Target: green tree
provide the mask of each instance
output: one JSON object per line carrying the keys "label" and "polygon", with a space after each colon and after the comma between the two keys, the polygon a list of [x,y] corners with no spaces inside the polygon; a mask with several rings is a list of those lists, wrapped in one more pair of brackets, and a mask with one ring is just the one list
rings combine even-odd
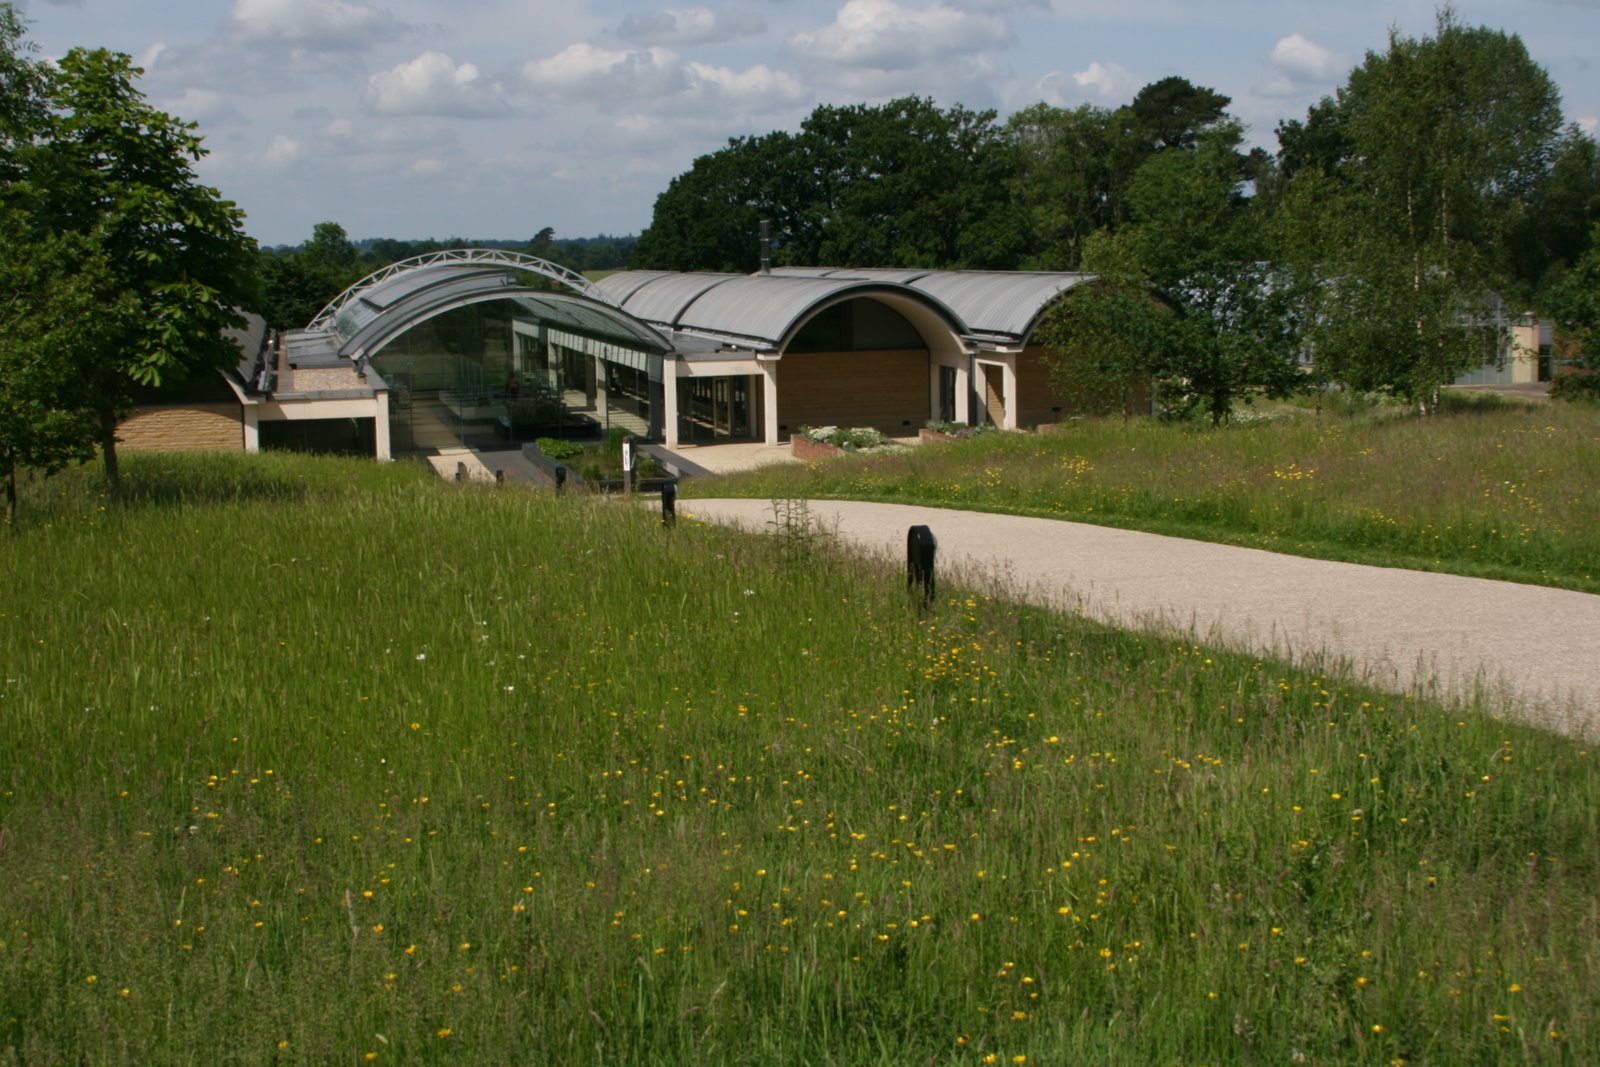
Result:
{"label": "green tree", "polygon": [[1589,247],[1570,271],[1564,273],[1552,287],[1548,305],[1575,347],[1575,357],[1580,366],[1600,372],[1600,223],[1596,223],[1591,234]]}
{"label": "green tree", "polygon": [[1137,173],[1156,154],[1192,154],[1207,133],[1226,123],[1229,97],[1174,76],[1146,85],[1129,104],[1113,110],[1086,105],[1069,111],[1041,103],[1014,113],[1002,132],[1012,160],[1010,195],[1006,215],[1018,232],[1016,264],[1029,269],[1076,270],[1082,265],[1086,239],[1099,230],[1116,230],[1130,221],[1133,210],[1128,194]]}
{"label": "green tree", "polygon": [[25,28],[10,2],[0,3],[0,188],[8,189],[20,176],[18,154],[40,134],[47,120],[47,102],[44,91],[45,69],[30,57],[32,46],[23,39]]}
{"label": "green tree", "polygon": [[1116,126],[1114,112],[1089,105],[1067,110],[1040,103],[1013,114],[1004,130],[1016,160],[1010,198],[1026,249],[1019,264],[1029,270],[1077,270],[1082,263],[1084,243],[1091,233],[1115,224],[1114,208],[1122,191],[1113,185]]}
{"label": "green tree", "polygon": [[115,425],[133,410],[135,386],[163,386],[236,363],[239,354],[223,328],[241,323],[237,308],[254,304],[255,244],[242,232],[243,212],[197,180],[192,164],[204,154],[195,127],[149,106],[134,84],[140,72],[125,54],[74,48],[49,74],[46,90],[52,113],[40,139],[26,152],[24,180],[38,227],[35,243],[48,234],[80,236],[98,250],[107,273],[107,290],[119,297],[104,309],[106,340],[78,364],[110,485],[118,484]]}
{"label": "green tree", "polygon": [[[791,135],[778,133],[762,137],[731,139],[725,149],[697,158],[688,171],[674,178],[656,201],[650,225],[643,231],[630,259],[630,265],[643,269],[749,272],[760,266],[759,223],[780,209],[766,185],[778,168],[794,165]],[[780,237],[790,231],[791,227],[780,227]]]}
{"label": "green tree", "polygon": [[1327,374],[1356,388],[1392,391],[1431,411],[1438,389],[1484,356],[1484,313],[1500,293],[1517,291],[1510,237],[1547,184],[1561,129],[1558,95],[1547,74],[1530,59],[1519,37],[1461,25],[1448,6],[1438,16],[1434,37],[1416,40],[1392,32],[1386,52],[1368,54],[1336,97],[1319,105],[1284,145],[1296,169],[1284,202],[1282,231],[1299,272],[1319,278],[1321,297],[1314,317],[1317,360]]}
{"label": "green tree", "polygon": [[40,235],[32,221],[16,209],[0,209],[0,481],[4,487],[4,521],[13,521],[17,504],[17,475],[23,468],[51,475],[70,462],[92,458],[98,428],[80,369],[98,359],[104,347],[113,342],[109,328],[128,299],[113,292],[105,262],[91,242],[74,235]]}
{"label": "green tree", "polygon": [[[1102,229],[1088,243],[1084,267],[1101,275],[1107,284],[1096,291],[1093,300],[1140,316],[1129,328],[1141,339],[1142,361],[1123,351],[1114,362],[1119,375],[1136,366],[1158,383],[1162,401],[1169,414],[1203,413],[1216,425],[1229,417],[1239,402],[1248,402],[1256,395],[1283,396],[1301,387],[1298,290],[1284,273],[1271,265],[1254,203],[1245,193],[1250,160],[1240,152],[1242,127],[1224,121],[1199,132],[1185,148],[1167,148],[1150,155],[1127,187],[1129,223],[1114,233]],[[1170,314],[1156,315],[1156,293]]]}
{"label": "green tree", "polygon": [[194,163],[205,153],[193,125],[149,106],[135,84],[141,72],[125,54],[75,48],[63,57],[50,78],[51,123],[28,162],[40,222],[58,234],[82,234],[99,250],[109,275],[109,289],[122,298],[107,310],[109,341],[82,367],[109,484],[117,485],[117,423],[133,411],[133,389],[179,382],[238,362],[238,349],[221,331],[240,322],[236,309],[254,304],[254,244],[243,232],[243,212],[195,178]]}
{"label": "green tree", "polygon": [[641,235],[629,260],[633,266],[650,269],[752,271],[760,265],[760,222],[770,221],[775,262],[781,265],[902,266],[1013,266],[1018,251],[1005,197],[1012,163],[992,113],[938,108],[931,101],[910,97],[878,105],[815,108],[796,135],[782,132],[730,141],[724,149],[699,158],[658,197],[650,226]]}

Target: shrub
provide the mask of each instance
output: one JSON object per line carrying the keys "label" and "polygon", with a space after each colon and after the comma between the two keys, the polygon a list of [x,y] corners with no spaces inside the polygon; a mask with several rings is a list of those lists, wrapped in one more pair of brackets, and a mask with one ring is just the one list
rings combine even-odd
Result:
{"label": "shrub", "polygon": [[571,458],[578,455],[584,451],[584,446],[577,442],[540,436],[535,442],[536,448],[547,457],[558,460]]}
{"label": "shrub", "polygon": [[1550,395],[1553,399],[1592,403],[1600,403],[1600,374],[1572,372],[1556,376],[1551,384]]}
{"label": "shrub", "polygon": [[985,423],[976,425],[940,420],[929,420],[925,425],[929,430],[952,437],[965,438],[995,431],[997,428],[991,423]]}
{"label": "shrub", "polygon": [[814,442],[826,444],[848,451],[861,451],[880,447],[885,444],[884,436],[877,430],[869,427],[843,428],[829,426],[817,428],[802,427],[801,433]]}

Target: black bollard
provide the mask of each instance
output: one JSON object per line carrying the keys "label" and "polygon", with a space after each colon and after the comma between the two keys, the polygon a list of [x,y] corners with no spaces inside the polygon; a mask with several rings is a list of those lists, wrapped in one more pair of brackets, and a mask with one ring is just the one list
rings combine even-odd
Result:
{"label": "black bollard", "polygon": [[938,540],[927,525],[917,525],[909,528],[907,538],[907,583],[908,591],[919,584],[922,589],[922,605],[925,609],[933,604],[936,592],[935,567]]}
{"label": "black bollard", "polygon": [[462,461],[458,461],[456,467],[455,480],[458,482],[464,482],[466,479],[466,464]]}
{"label": "black bollard", "polygon": [[675,525],[675,501],[677,493],[676,483],[669,481],[661,485],[662,525],[670,527]]}
{"label": "black bollard", "polygon": [[497,485],[503,485],[505,482],[505,473],[503,469],[496,469],[495,474],[495,480]]}
{"label": "black bollard", "polygon": [[568,473],[566,467],[562,465],[557,465],[554,472],[555,480],[555,489],[558,494],[562,493],[565,487]]}

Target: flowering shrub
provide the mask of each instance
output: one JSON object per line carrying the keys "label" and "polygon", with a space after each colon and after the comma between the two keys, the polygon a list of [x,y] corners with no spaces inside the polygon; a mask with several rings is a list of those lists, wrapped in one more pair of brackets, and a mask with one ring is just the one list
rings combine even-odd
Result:
{"label": "flowering shrub", "polygon": [[975,425],[939,420],[930,420],[925,424],[927,429],[950,437],[963,438],[994,432],[997,428],[991,423]]}
{"label": "flowering shrub", "polygon": [[869,427],[843,428],[830,426],[817,428],[802,427],[802,434],[810,440],[818,443],[827,444],[848,451],[858,451],[881,447],[886,443],[883,435],[877,430]]}

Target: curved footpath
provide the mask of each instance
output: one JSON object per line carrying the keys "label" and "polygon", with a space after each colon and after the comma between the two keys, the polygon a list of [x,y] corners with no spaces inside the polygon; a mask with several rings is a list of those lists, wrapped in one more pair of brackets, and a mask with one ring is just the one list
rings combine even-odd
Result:
{"label": "curved footpath", "polygon": [[[907,529],[927,524],[938,539],[937,571],[941,579],[998,580],[1005,595],[1080,613],[1118,626],[1178,630],[1204,641],[1305,662],[1345,664],[1355,677],[1392,691],[1430,691],[1447,699],[1485,693],[1491,709],[1575,736],[1600,738],[1600,596],[1514,583],[1327,561],[1057,520],[864,502],[809,501],[811,518],[847,544],[904,561]],[[773,516],[770,501],[752,499],[686,499],[678,504],[681,516],[767,531]]]}

